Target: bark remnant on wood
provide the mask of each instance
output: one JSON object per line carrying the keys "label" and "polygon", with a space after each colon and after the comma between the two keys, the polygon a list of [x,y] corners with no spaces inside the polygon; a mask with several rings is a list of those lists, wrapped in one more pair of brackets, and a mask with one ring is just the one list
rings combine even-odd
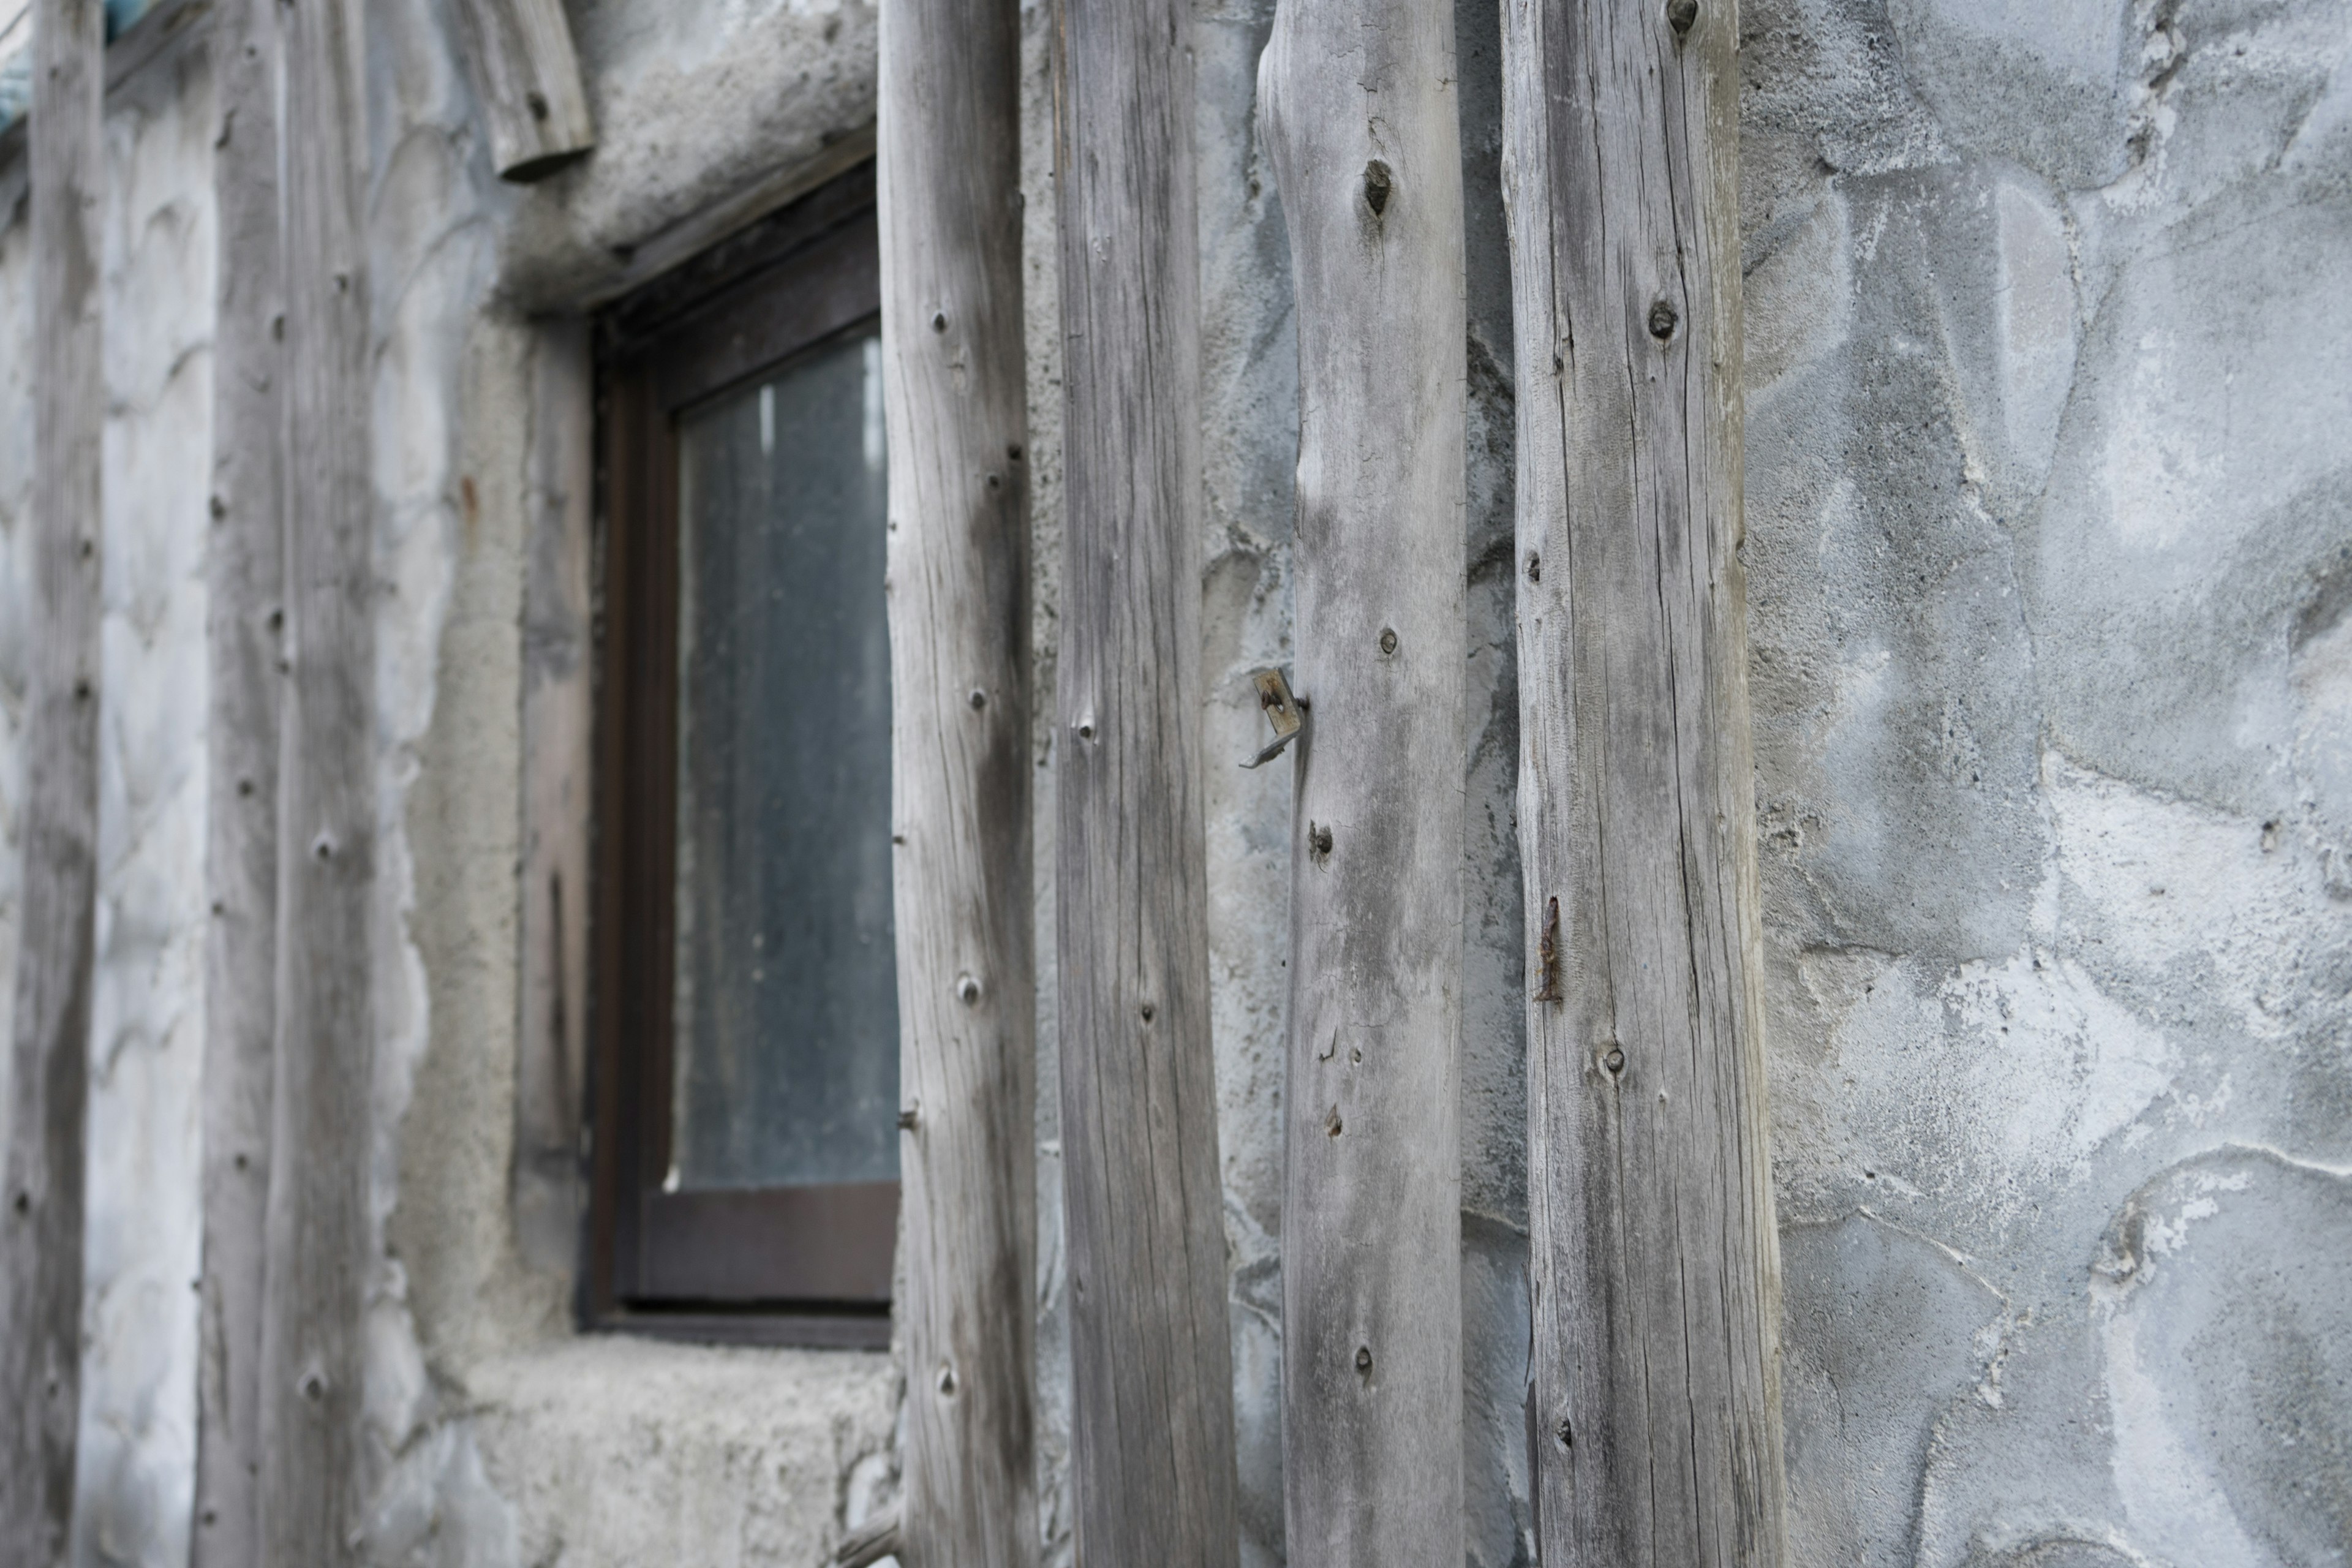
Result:
{"label": "bark remnant on wood", "polygon": [[1297,304],[1300,420],[1295,574],[1297,694],[1313,716],[1297,755],[1292,864],[1290,1036],[1285,1084],[1284,1463],[1286,1548],[1293,1563],[1404,1568],[1461,1561],[1463,1540],[1458,1063],[1461,995],[1465,659],[1465,237],[1452,5],[1433,0],[1284,0],[1259,68],[1267,139],[1290,237]]}
{"label": "bark remnant on wood", "polygon": [[22,830],[24,850],[5,1186],[0,1194],[0,1568],[51,1568],[66,1560],[74,1491],[84,1265],[85,1153],[95,934],[101,594],[101,436],[105,411],[101,327],[104,145],[101,128],[103,16],[99,0],[36,0],[33,14],[34,88],[29,130],[36,382],[32,529],[36,587]]}
{"label": "bark remnant on wood", "polygon": [[289,620],[292,678],[283,691],[278,1021],[261,1364],[263,1553],[265,1568],[326,1568],[355,1561],[361,1522],[362,1311],[370,1260],[367,1190],[373,1041],[369,916],[375,843],[368,279],[364,203],[367,166],[362,0],[320,0],[286,9],[285,171],[289,433],[287,478]]}
{"label": "bark remnant on wood", "polygon": [[1063,0],[1056,19],[1056,184],[1065,369],[1066,522],[1055,736],[1062,1119],[1073,1373],[1073,1479],[1077,1551],[1084,1563],[1230,1568],[1239,1553],[1226,1271],[1211,1036],[1202,768],[1199,289],[1190,6],[1181,0]]}
{"label": "bark remnant on wood", "polygon": [[595,135],[573,40],[562,0],[458,0],[457,9],[490,137],[493,161],[502,179],[526,184],[544,178],[593,149]]}
{"label": "bark remnant on wood", "polygon": [[213,44],[219,119],[213,156],[219,264],[214,345],[214,479],[207,569],[209,692],[206,876],[210,906],[205,996],[203,1247],[195,1514],[191,1559],[197,1568],[249,1568],[259,1560],[259,1362],[275,1045],[280,685],[285,586],[283,468],[285,360],[278,166],[279,0],[228,0],[216,19]]}
{"label": "bark remnant on wood", "polygon": [[1019,169],[1019,11],[1014,0],[901,0],[882,9],[879,43],[879,216],[888,467],[887,584],[892,655],[894,889],[901,1037],[902,1329],[908,1380],[903,1499],[898,1534],[911,1563],[1026,1568],[1039,1552],[1034,1470],[1034,979],[1031,873],[1028,481]]}
{"label": "bark remnant on wood", "polygon": [[1736,6],[1725,0],[1673,9],[1648,0],[1505,0],[1505,169],[1512,241],[1517,348],[1518,621],[1522,748],[1519,816],[1529,931],[1559,900],[1559,1000],[1529,1001],[1532,1393],[1538,1535],[1548,1561],[1664,1568],[1776,1568],[1787,1560],[1777,1364],[1780,1307],[1760,1039],[1759,923],[1740,541],[1741,425]]}

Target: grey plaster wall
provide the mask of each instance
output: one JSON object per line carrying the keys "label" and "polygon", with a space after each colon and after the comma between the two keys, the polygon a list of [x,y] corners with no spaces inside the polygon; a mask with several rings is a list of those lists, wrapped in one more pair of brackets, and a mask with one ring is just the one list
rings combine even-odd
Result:
{"label": "grey plaster wall", "polygon": [[1748,547],[1770,986],[1771,1072],[1788,1308],[1786,1405],[1799,1561],[1826,1564],[2339,1564],[2352,1542],[2352,1248],[2347,752],[2352,687],[2343,613],[2352,535],[2352,309],[2341,286],[2352,236],[2352,18],[2339,3],[2232,0],[1747,0],[1742,203],[1748,279]]}

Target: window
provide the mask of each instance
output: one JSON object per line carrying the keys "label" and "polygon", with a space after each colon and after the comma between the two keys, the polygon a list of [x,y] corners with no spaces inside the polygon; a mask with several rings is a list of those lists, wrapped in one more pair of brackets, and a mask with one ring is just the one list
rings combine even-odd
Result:
{"label": "window", "polygon": [[605,533],[597,822],[596,1064],[589,1310],[596,1321],[708,1337],[838,1344],[886,1343],[898,1203],[898,1026],[891,892],[889,660],[883,584],[886,519],[877,243],[871,172],[840,180],[611,308],[599,324],[600,483]]}

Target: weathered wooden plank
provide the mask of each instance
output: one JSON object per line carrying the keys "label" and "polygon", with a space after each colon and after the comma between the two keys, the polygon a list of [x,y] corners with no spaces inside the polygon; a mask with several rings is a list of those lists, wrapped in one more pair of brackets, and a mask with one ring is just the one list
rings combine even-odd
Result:
{"label": "weathered wooden plank", "polygon": [[85,1152],[95,930],[101,595],[101,435],[105,410],[101,334],[102,210],[105,168],[101,122],[103,19],[100,0],[37,0],[33,8],[34,88],[29,132],[36,382],[32,529],[35,579],[22,829],[24,860],[11,1047],[12,1072],[0,1256],[0,1568],[52,1568],[65,1561],[74,1489],[84,1254]]}
{"label": "weathered wooden plank", "polygon": [[531,451],[527,501],[530,531],[524,596],[522,686],[523,851],[515,1147],[510,1179],[519,1245],[526,1261],[554,1272],[578,1268],[581,1242],[583,1090],[587,1059],[588,887],[593,799],[593,365],[588,324],[574,318],[540,323],[534,333]]}
{"label": "weathered wooden plank", "polygon": [[1287,1551],[1293,1563],[1405,1567],[1461,1561],[1463,1540],[1459,1110],[1465,663],[1465,237],[1452,5],[1442,0],[1284,0],[1259,68],[1264,125],[1290,237],[1297,311],[1300,423],[1294,587],[1297,693],[1312,714],[1296,761],[1284,1203],[1284,1472]]}
{"label": "weathered wooden plank", "polygon": [[548,176],[593,148],[595,136],[574,44],[562,0],[459,0],[457,8],[490,138],[493,162],[503,180],[529,184]]}
{"label": "weathered wooden plank", "polygon": [[1057,201],[1065,365],[1066,540],[1057,694],[1057,947],[1065,1207],[1073,1370],[1073,1484],[1077,1552],[1085,1563],[1232,1565],[1238,1554],[1229,1333],[1208,982],[1200,621],[1199,301],[1190,6],[1180,0],[1063,0],[1055,54]]}
{"label": "weathered wooden plank", "polygon": [[902,1296],[898,1315],[908,1373],[900,1533],[910,1562],[1013,1568],[1036,1562],[1034,1368],[1035,991],[1031,877],[1028,481],[1019,169],[1019,9],[1015,0],[898,0],[880,13],[878,191],[888,464],[888,610],[892,654],[894,880],[901,1045]]}
{"label": "weathered wooden plank", "polygon": [[1517,343],[1522,840],[1528,933],[1552,952],[1534,957],[1529,1019],[1531,1222],[1538,1527],[1547,1562],[1625,1565],[1777,1565],[1787,1560],[1776,1361],[1780,1313],[1759,1035],[1759,935],[1741,563],[1736,9],[1729,0],[1506,0],[1504,163],[1511,222]]}
{"label": "weathered wooden plank", "polygon": [[207,729],[207,879],[212,915],[206,950],[201,1311],[195,1521],[191,1551],[195,1568],[247,1568],[261,1560],[257,1488],[260,1464],[259,1367],[276,1019],[280,658],[284,641],[284,296],[280,264],[278,102],[280,56],[278,0],[227,0],[213,26],[218,128],[213,142],[219,275],[214,343],[214,476],[208,560],[210,712]]}
{"label": "weathered wooden plank", "polygon": [[367,258],[363,216],[366,163],[361,0],[320,0],[284,11],[288,458],[288,609],[293,674],[283,690],[278,1020],[262,1353],[262,1563],[269,1568],[320,1568],[355,1561],[361,1510],[362,1310],[369,1253],[366,1202],[373,1030],[368,913],[374,847]]}

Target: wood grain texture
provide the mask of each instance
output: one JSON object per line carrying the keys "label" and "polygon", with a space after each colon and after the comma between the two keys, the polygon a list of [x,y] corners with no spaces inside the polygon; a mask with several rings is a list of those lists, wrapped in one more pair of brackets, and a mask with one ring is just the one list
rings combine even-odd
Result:
{"label": "wood grain texture", "polygon": [[217,123],[213,161],[219,261],[214,346],[213,486],[208,559],[207,884],[210,907],[205,997],[203,1237],[195,1521],[191,1550],[194,1568],[248,1568],[259,1559],[259,1364],[276,1016],[280,660],[284,640],[284,342],[278,121],[280,58],[278,0],[226,0],[213,26]]}
{"label": "wood grain texture", "polygon": [[539,322],[534,341],[531,446],[526,501],[530,528],[523,612],[522,700],[523,851],[515,1145],[510,1177],[519,1247],[529,1264],[550,1272],[571,1273],[579,1265],[583,1198],[582,1135],[587,1052],[587,984],[594,689],[593,633],[593,369],[589,328],[582,318]]}
{"label": "wood grain texture", "polygon": [[529,184],[546,177],[593,149],[596,136],[562,0],[457,0],[456,8],[490,137],[493,162],[503,180]]}
{"label": "wood grain texture", "polygon": [[1297,754],[1292,864],[1290,1029],[1284,1103],[1284,1472],[1287,1553],[1294,1565],[1417,1568],[1463,1558],[1459,1089],[1465,666],[1465,239],[1452,5],[1441,0],[1284,0],[1259,68],[1264,124],[1290,238],[1297,310],[1300,425],[1294,591],[1297,693],[1312,716]]}
{"label": "wood grain texture", "polygon": [[101,595],[101,437],[105,408],[101,327],[102,217],[105,170],[101,121],[103,17],[100,0],[37,0],[32,11],[34,85],[29,132],[35,383],[32,551],[35,577],[22,824],[24,860],[13,1015],[11,1096],[0,1240],[0,1568],[53,1568],[66,1561],[74,1489],[83,1290],[86,1135],[95,931]]}
{"label": "wood grain texture", "polygon": [[1231,1568],[1238,1554],[1230,1346],[1208,979],[1201,644],[1200,350],[1191,6],[1181,0],[1064,0],[1055,22],[1056,174],[1065,383],[1066,528],[1057,693],[1056,913],[1065,1208],[1073,1385],[1072,1481],[1077,1557],[1086,1563]]}
{"label": "wood grain texture", "polygon": [[1539,1537],[1546,1562],[1630,1568],[1776,1568],[1787,1560],[1777,1364],[1780,1310],[1760,1040],[1759,924],[1742,576],[1736,9],[1714,0],[1675,12],[1653,0],[1505,0],[1505,170],[1511,224],[1517,368],[1518,621],[1522,745],[1519,815],[1529,933],[1558,900],[1560,995],[1528,1004],[1535,1432]]}
{"label": "wood grain texture", "polygon": [[892,666],[894,885],[900,1029],[902,1291],[898,1315],[908,1375],[899,1551],[910,1568],[1018,1568],[1037,1561],[1034,1382],[1035,985],[1031,889],[1028,475],[1019,168],[1019,10],[1016,0],[896,0],[880,13],[877,165],[888,473],[887,595]]}
{"label": "wood grain texture", "polygon": [[286,9],[285,172],[289,429],[287,550],[292,677],[283,692],[278,1020],[261,1371],[263,1564],[269,1568],[326,1568],[356,1561],[362,1513],[362,1316],[369,1253],[366,1202],[373,1050],[369,910],[374,846],[368,274],[363,214],[367,171],[360,0],[319,0]]}

